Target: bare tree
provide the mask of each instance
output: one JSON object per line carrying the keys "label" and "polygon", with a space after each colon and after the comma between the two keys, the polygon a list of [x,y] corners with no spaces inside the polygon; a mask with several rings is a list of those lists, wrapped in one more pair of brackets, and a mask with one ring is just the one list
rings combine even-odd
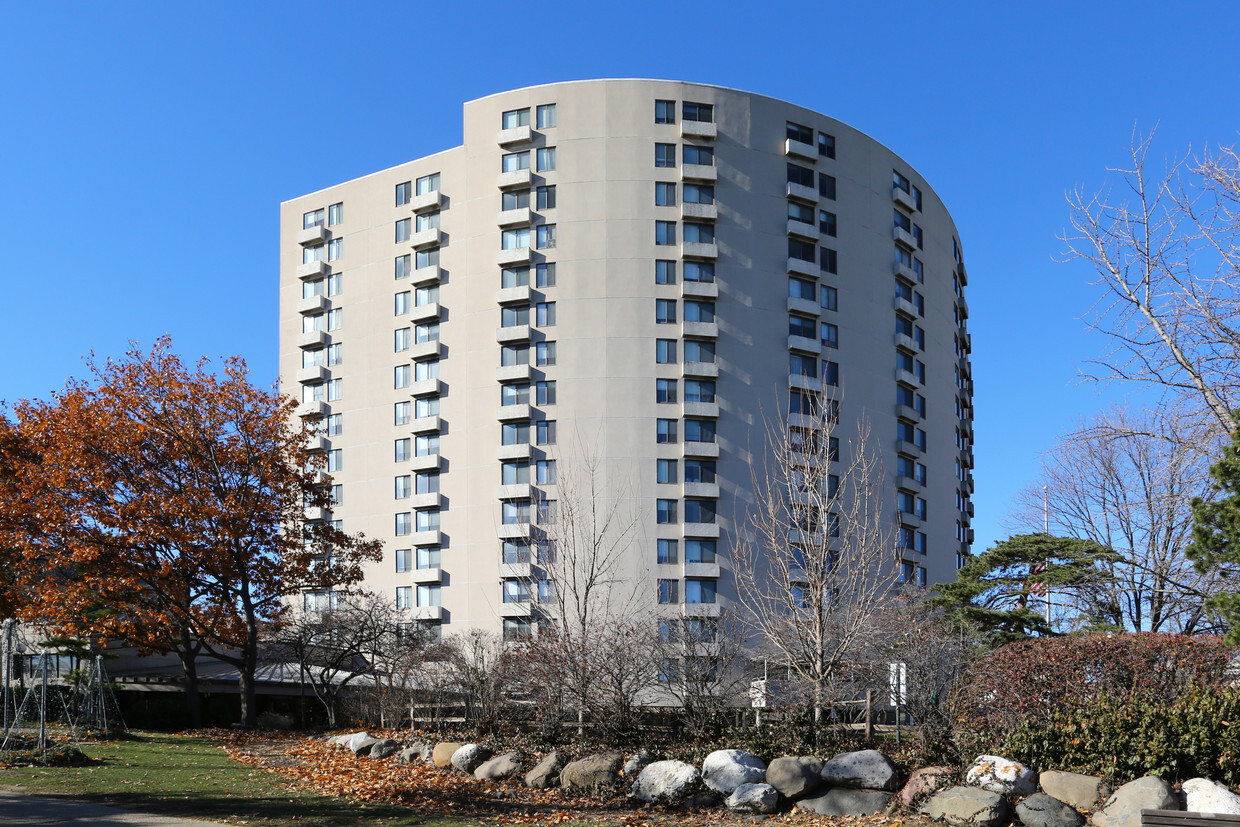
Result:
{"label": "bare tree", "polygon": [[1101,414],[1064,437],[1044,458],[1040,483],[1021,492],[1015,514],[1016,527],[1041,532],[1046,522],[1054,535],[1091,540],[1116,552],[1116,556],[1097,560],[1107,576],[1083,581],[1080,586],[1057,594],[1061,606],[1075,613],[1078,623],[1099,623],[1125,630],[1185,633],[1215,631],[1217,621],[1204,608],[1204,600],[1219,588],[1218,573],[1198,573],[1184,554],[1192,538],[1192,499],[1212,497],[1208,457],[1200,446],[1212,444],[1203,425],[1173,409],[1135,413],[1119,408]]}
{"label": "bare tree", "polygon": [[877,456],[869,447],[869,424],[862,420],[855,434],[840,440],[834,405],[819,405],[815,415],[800,414],[798,427],[768,426],[769,449],[765,466],[755,468],[753,479],[754,502],[743,530],[738,531],[732,555],[737,591],[744,618],[762,648],[794,677],[819,724],[848,671],[847,666],[871,646],[875,615],[891,600],[901,567],[893,510],[883,496],[885,478]]}
{"label": "bare tree", "polygon": [[725,609],[717,617],[665,618],[659,621],[659,638],[657,646],[659,677],[667,694],[681,706],[681,722],[687,730],[707,738],[712,728],[718,729],[725,722],[724,711],[748,699],[750,658],[746,645],[746,631],[733,610]]}
{"label": "bare tree", "polygon": [[1084,260],[1093,266],[1106,293],[1094,308],[1093,327],[1110,337],[1112,347],[1097,362],[1102,371],[1091,378],[1117,378],[1154,384],[1176,398],[1190,400],[1201,421],[1210,423],[1216,432],[1230,432],[1240,378],[1240,330],[1236,325],[1240,310],[1240,156],[1229,147],[1195,159],[1172,160],[1160,174],[1149,168],[1148,155],[1154,135],[1133,134],[1130,167],[1108,170],[1119,175],[1123,189],[1117,195],[1108,190],[1087,198],[1080,190],[1069,195],[1072,231],[1064,238],[1070,260]]}

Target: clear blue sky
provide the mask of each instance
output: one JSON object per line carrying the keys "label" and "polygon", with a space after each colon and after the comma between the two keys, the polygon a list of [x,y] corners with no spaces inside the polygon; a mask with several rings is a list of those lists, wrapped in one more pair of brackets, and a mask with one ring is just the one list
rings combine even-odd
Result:
{"label": "clear blue sky", "polygon": [[1106,167],[1121,164],[1133,129],[1159,124],[1159,156],[1235,139],[1240,120],[1240,63],[1234,47],[1240,4],[1127,2],[957,3],[760,2],[490,3],[439,3],[9,3],[0,30],[0,219],[6,241],[4,284],[11,352],[0,376],[0,399],[45,396],[83,370],[83,354],[113,355],[168,332],[181,354],[244,355],[260,383],[277,378],[277,234],[279,201],[459,144],[462,102],[502,90],[557,80],[637,76],[714,83],[779,97],[840,118],[894,149],[929,180],[957,221],[966,253],[975,365],[977,551],[1002,536],[1013,493],[1036,479],[1040,455],[1071,424],[1124,393],[1078,382],[1079,367],[1102,348],[1080,320],[1097,296],[1081,266],[1056,263],[1067,218],[1065,190],[1102,186]]}

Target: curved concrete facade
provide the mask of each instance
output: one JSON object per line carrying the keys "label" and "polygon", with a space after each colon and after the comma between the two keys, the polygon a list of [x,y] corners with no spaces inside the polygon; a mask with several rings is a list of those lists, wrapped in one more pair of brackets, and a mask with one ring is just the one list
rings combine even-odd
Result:
{"label": "curved concrete facade", "polygon": [[[519,632],[537,618],[537,588],[526,603],[517,583],[532,573],[520,552],[523,539],[539,536],[537,502],[563,497],[555,480],[583,478],[582,454],[595,457],[607,490],[635,520],[625,567],[643,600],[656,604],[659,580],[677,580],[677,614],[691,590],[698,600],[715,588],[716,603],[685,610],[708,613],[726,605],[733,593],[726,548],[751,495],[751,469],[765,458],[766,424],[787,413],[794,388],[839,400],[842,433],[864,417],[882,457],[893,513],[901,502],[908,576],[927,582],[950,580],[968,547],[972,417],[964,266],[952,218],[926,182],[893,152],[845,124],[790,103],[715,86],[652,80],[600,80],[534,86],[465,103],[463,145],[287,202],[281,208],[281,369],[286,388],[332,418],[324,449],[334,452],[341,500],[329,517],[385,541],[385,560],[370,571],[367,585],[409,605],[410,618],[441,623],[443,633],[478,627]],[[684,561],[693,539],[717,541],[715,563]],[[658,539],[678,540],[677,563],[658,562]],[[658,502],[676,501],[677,522],[658,522]],[[705,475],[714,461],[715,482],[685,482],[686,469]],[[712,510],[715,522],[685,520]]]}

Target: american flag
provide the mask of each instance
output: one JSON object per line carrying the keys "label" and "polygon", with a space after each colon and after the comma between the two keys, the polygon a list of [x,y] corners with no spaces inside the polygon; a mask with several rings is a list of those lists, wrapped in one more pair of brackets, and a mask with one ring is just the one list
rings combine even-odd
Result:
{"label": "american flag", "polygon": [[1043,561],[1032,565],[1030,569],[1029,578],[1029,589],[1032,594],[1039,596],[1045,596],[1047,589],[1046,584],[1039,580],[1033,579],[1038,575],[1044,573],[1046,569],[1046,565]]}

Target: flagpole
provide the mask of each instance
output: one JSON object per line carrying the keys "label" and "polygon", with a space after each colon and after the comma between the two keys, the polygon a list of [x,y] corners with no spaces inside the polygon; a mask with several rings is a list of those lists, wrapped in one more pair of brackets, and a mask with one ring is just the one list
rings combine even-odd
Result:
{"label": "flagpole", "polygon": [[[1049,519],[1048,496],[1048,487],[1044,484],[1043,489],[1044,519],[1044,532],[1049,538]],[[1051,611],[1051,590],[1049,584],[1045,585],[1045,595],[1046,599],[1045,606],[1045,618],[1049,628]]]}

